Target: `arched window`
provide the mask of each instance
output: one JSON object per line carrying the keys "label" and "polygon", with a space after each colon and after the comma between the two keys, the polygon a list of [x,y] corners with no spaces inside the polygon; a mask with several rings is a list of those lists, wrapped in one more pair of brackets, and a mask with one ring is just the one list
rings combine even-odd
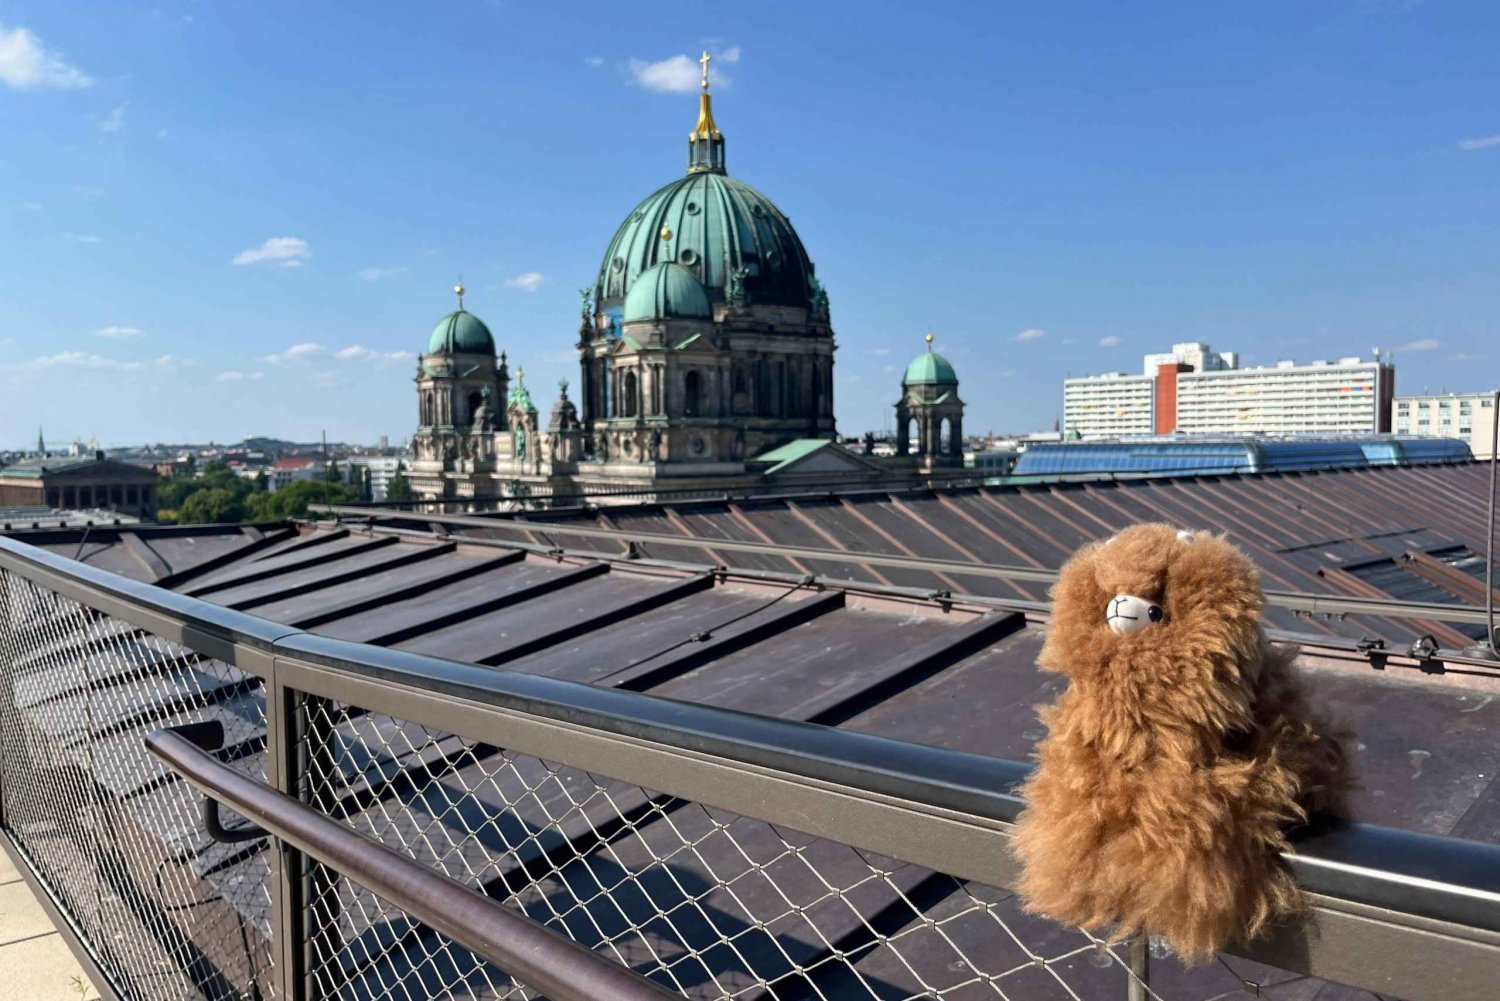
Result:
{"label": "arched window", "polygon": [[469,394],[467,400],[467,421],[471,423],[475,420],[475,416],[483,402],[483,398],[480,392],[476,391]]}
{"label": "arched window", "polygon": [[683,415],[689,417],[696,417],[702,414],[702,382],[700,374],[694,370],[687,373],[684,379],[684,402]]}
{"label": "arched window", "polygon": [[925,444],[922,440],[921,433],[921,423],[913,416],[908,422],[907,438],[910,451],[922,455],[925,451]]}
{"label": "arched window", "polygon": [[633,417],[637,416],[639,394],[637,377],[635,371],[628,371],[624,374],[623,381],[621,407],[621,415],[625,417]]}
{"label": "arched window", "polygon": [[939,435],[939,446],[937,450],[937,454],[946,455],[950,453],[952,447],[951,436],[951,424],[950,419],[945,417],[941,420]]}

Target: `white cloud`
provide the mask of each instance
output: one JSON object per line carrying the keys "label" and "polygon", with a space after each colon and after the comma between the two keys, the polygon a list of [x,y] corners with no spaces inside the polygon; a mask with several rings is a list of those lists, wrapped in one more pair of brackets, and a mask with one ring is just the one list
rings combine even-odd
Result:
{"label": "white cloud", "polygon": [[1460,149],[1470,151],[1496,147],[1500,147],[1500,134],[1471,138],[1463,140],[1458,143]]}
{"label": "white cloud", "polygon": [[75,192],[86,197],[93,197],[95,198],[107,196],[108,192],[105,188],[93,185],[79,184],[74,186]]}
{"label": "white cloud", "polygon": [[597,68],[602,66],[605,60],[600,56],[589,56],[585,61],[589,66]]}
{"label": "white cloud", "polygon": [[1112,347],[1117,346],[1121,343],[1121,339],[1117,336],[1113,335],[1109,335],[1100,339],[1099,346],[1104,347]]}
{"label": "white cloud", "polygon": [[363,280],[373,282],[398,274],[406,272],[408,268],[402,267],[384,267],[372,266],[360,269],[356,274]]}
{"label": "white cloud", "polygon": [[545,277],[541,272],[530,271],[505,279],[504,287],[519,289],[527,293],[535,292],[544,281]]}
{"label": "white cloud", "polygon": [[[702,67],[697,57],[681,54],[657,61],[630,59],[628,66],[633,83],[645,89],[671,93],[690,93],[699,89],[702,76]],[[732,47],[716,55],[710,65],[710,81],[716,88],[727,89],[731,83],[730,79],[715,67],[716,63],[734,64],[739,61],[741,53],[740,47]]]}
{"label": "white cloud", "polygon": [[225,382],[230,381],[255,381],[263,378],[263,373],[258,371],[249,372],[245,372],[234,370],[228,370],[220,373],[214,377],[215,381]]}
{"label": "white cloud", "polygon": [[111,110],[98,124],[99,130],[108,133],[116,133],[122,131],[125,126],[125,117],[126,105],[120,105]]}
{"label": "white cloud", "polygon": [[68,64],[58,55],[43,48],[38,38],[25,28],[7,29],[0,23],[0,81],[15,89],[82,89],[92,86],[93,81],[82,71]]}
{"label": "white cloud", "polygon": [[90,234],[77,234],[69,232],[64,232],[58,235],[63,239],[72,242],[87,244],[97,244],[102,243],[102,238],[96,235]]}
{"label": "white cloud", "polygon": [[1028,328],[1015,335],[1014,340],[1021,342],[1027,342],[1039,339],[1045,336],[1045,331],[1039,328]]}
{"label": "white cloud", "polygon": [[165,368],[180,364],[190,364],[170,355],[164,355],[151,362],[123,361],[88,352],[72,350],[35,358],[29,361],[7,366],[10,370],[34,374],[54,369],[109,372],[138,372],[150,367]]}
{"label": "white cloud", "polygon": [[273,237],[267,239],[258,247],[249,248],[241,252],[233,258],[232,263],[240,266],[266,262],[276,267],[285,268],[301,267],[306,259],[312,257],[309,243],[297,237]]}
{"label": "white cloud", "polygon": [[891,349],[887,347],[881,347],[873,349],[872,354],[879,356],[884,356],[890,354]]}
{"label": "white cloud", "polygon": [[327,354],[327,350],[320,344],[312,342],[304,342],[292,346],[279,353],[266,356],[265,361],[271,364],[283,364],[300,361],[304,361]]}
{"label": "white cloud", "polygon": [[17,208],[22,211],[33,212],[43,211],[44,207],[43,203],[32,201],[25,201],[18,204]]}
{"label": "white cloud", "polygon": [[1435,350],[1440,347],[1440,341],[1433,338],[1424,338],[1409,342],[1396,349],[1403,352],[1422,352]]}
{"label": "white cloud", "polygon": [[1448,362],[1473,362],[1483,360],[1483,356],[1467,352],[1460,352],[1449,356],[1444,360]]}
{"label": "white cloud", "polygon": [[887,365],[883,367],[882,372],[885,374],[891,374],[897,371],[897,367],[893,365]]}
{"label": "white cloud", "polygon": [[95,331],[95,335],[110,339],[122,339],[138,337],[143,333],[142,329],[126,326],[106,326]]}
{"label": "white cloud", "polygon": [[157,131],[156,135],[158,139],[163,139],[167,138],[168,134],[168,130],[166,128],[162,128]]}
{"label": "white cloud", "polygon": [[267,364],[284,365],[295,363],[308,363],[316,361],[340,361],[345,362],[365,360],[383,362],[394,362],[414,360],[416,355],[408,351],[382,351],[358,345],[353,345],[334,350],[315,342],[306,342],[293,345],[281,352],[264,357]]}

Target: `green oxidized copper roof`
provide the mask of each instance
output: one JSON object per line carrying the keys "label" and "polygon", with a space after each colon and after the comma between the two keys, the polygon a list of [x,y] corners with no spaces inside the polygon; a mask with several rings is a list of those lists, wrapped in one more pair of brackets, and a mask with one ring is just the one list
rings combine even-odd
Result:
{"label": "green oxidized copper roof", "polygon": [[[603,305],[617,304],[650,267],[667,260],[685,266],[714,297],[722,298],[731,275],[739,268],[746,269],[744,287],[751,303],[811,308],[813,266],[789,219],[767,198],[752,187],[725,174],[699,171],[674,181],[649,196],[629,214],[612,239],[602,261],[596,287],[596,301]],[[668,241],[661,238],[664,229],[673,234]]]}
{"label": "green oxidized copper roof", "polygon": [[512,407],[519,406],[527,412],[536,413],[537,410],[527,389],[524,384],[524,374],[523,370],[518,370],[515,383],[511,386],[507,406]]}
{"label": "green oxidized copper roof", "polygon": [[477,317],[462,308],[442,318],[434,329],[428,343],[426,354],[453,353],[484,354],[493,356],[496,352],[494,339],[485,324]]}
{"label": "green oxidized copper roof", "polygon": [[653,266],[641,274],[631,287],[625,299],[622,318],[624,322],[669,318],[712,319],[712,310],[707,292],[692,272],[679,264],[664,262]]}
{"label": "green oxidized copper roof", "polygon": [[949,361],[929,347],[927,351],[910,362],[906,369],[902,382],[903,386],[926,385],[948,385],[957,386],[958,378],[954,369]]}

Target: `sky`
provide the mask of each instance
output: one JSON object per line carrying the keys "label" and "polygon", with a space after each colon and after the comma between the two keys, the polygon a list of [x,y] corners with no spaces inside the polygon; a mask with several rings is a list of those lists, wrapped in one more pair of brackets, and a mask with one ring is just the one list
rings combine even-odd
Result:
{"label": "sky", "polygon": [[462,277],[468,309],[483,318],[539,400],[551,403],[558,378],[576,378],[577,290],[592,283],[612,232],[642,198],[682,173],[701,49],[715,53],[715,117],[726,135],[728,171],[769,195],[793,220],[829,293],[837,338],[836,411],[845,434],[888,427],[902,369],[929,330],[959,372],[969,432],[1051,428],[1066,375],[1138,369],[1143,354],[1198,339],[1257,364],[1395,351],[1398,391],[1493,389],[1500,381],[1500,5],[1488,0],[1324,0],[1238,4],[761,2],[729,5],[480,2],[330,4],[169,0],[148,4],[0,0],[0,448],[95,438],[105,445],[272,437],[403,442],[415,427],[414,361]]}

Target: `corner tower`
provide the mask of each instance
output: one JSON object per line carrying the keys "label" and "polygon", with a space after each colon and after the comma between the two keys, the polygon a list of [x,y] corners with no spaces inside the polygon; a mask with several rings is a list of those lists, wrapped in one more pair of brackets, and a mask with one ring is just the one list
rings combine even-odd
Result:
{"label": "corner tower", "polygon": [[579,344],[581,376],[580,421],[589,455],[608,464],[648,465],[632,476],[708,476],[742,472],[745,460],[795,439],[835,437],[832,366],[835,342],[826,295],[802,241],[786,216],[768,197],[727,173],[724,135],[715,120],[705,55],[697,122],[689,134],[687,172],[647,197],[626,216],[608,245],[592,288],[585,290]]}
{"label": "corner tower", "polygon": [[958,377],[951,363],[932,348],[933,335],[929,332],[925,337],[928,349],[909,363],[903,377],[901,398],[896,404],[897,455],[915,455],[919,467],[927,470],[941,466],[961,466],[963,462],[963,441],[962,422],[964,403],[958,395]]}

